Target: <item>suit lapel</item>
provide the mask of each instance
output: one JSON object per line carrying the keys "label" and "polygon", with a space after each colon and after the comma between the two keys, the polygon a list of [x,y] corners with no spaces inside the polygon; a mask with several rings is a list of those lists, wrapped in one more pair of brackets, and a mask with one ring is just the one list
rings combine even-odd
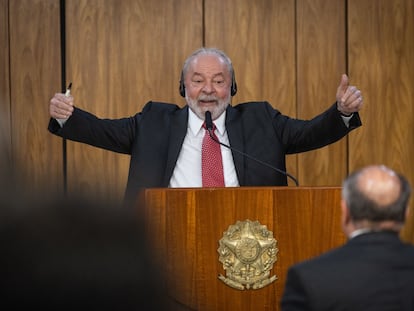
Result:
{"label": "suit lapel", "polygon": [[[226,121],[225,123],[230,145],[231,147],[244,152],[243,129],[239,113],[236,109],[229,105],[226,112]],[[243,186],[245,183],[245,169],[244,171],[245,163],[244,165],[245,157],[237,152],[232,152],[232,154],[238,179],[240,186]]]}
{"label": "suit lapel", "polygon": [[178,110],[171,118],[169,138],[169,142],[167,159],[164,179],[162,183],[166,186],[168,186],[170,180],[178,158],[187,130],[188,122],[188,105],[182,109]]}

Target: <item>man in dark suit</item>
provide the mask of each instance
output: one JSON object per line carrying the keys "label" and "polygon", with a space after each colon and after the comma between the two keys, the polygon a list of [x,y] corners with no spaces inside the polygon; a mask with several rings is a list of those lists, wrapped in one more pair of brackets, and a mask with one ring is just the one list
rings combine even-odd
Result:
{"label": "man in dark suit", "polygon": [[351,174],[344,182],[343,189],[343,197],[341,202],[343,230],[349,239],[345,245],[313,259],[292,266],[288,271],[284,292],[281,302],[282,311],[316,310],[321,311],[410,311],[414,310],[414,246],[403,243],[399,238],[399,232],[408,214],[408,207],[411,190],[408,181],[402,176],[384,166],[369,166]]}
{"label": "man in dark suit", "polygon": [[327,110],[311,120],[298,120],[283,115],[266,102],[252,102],[231,106],[231,97],[237,93],[237,86],[231,61],[225,53],[217,49],[201,48],[193,53],[184,63],[180,84],[180,93],[186,100],[187,105],[183,108],[171,104],[148,102],[141,112],[132,117],[114,120],[101,119],[75,106],[73,97],[68,94],[57,94],[51,99],[49,110],[51,118],[48,128],[51,132],[64,138],[131,155],[131,161],[127,189],[127,197],[133,198],[139,188],[154,187],[203,187],[201,167],[201,153],[204,131],[202,127],[205,117],[206,111],[210,111],[213,120],[217,129],[216,133],[220,142],[242,152],[242,154],[221,146],[223,162],[224,186],[265,186],[288,185],[286,175],[248,158],[243,153],[285,171],[285,155],[319,148],[339,140],[361,124],[358,113],[363,103],[361,92],[355,86],[349,86],[348,77],[343,74],[336,96],[336,102]]}

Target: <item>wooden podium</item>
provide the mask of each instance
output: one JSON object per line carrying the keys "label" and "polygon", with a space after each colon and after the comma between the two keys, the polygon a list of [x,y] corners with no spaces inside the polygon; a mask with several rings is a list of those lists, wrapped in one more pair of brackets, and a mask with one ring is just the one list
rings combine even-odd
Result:
{"label": "wooden podium", "polygon": [[[170,310],[205,310],[210,311],[229,310],[280,310],[280,301],[288,267],[297,262],[317,255],[344,243],[346,239],[341,230],[340,219],[340,207],[341,189],[336,187],[240,187],[238,188],[198,188],[176,189],[146,189],[140,194],[141,202],[145,207],[145,215],[148,227],[149,240],[155,248],[162,270],[165,275],[168,293],[175,305]],[[270,271],[270,275],[277,277],[276,281],[262,288],[241,290],[233,288],[219,279],[219,275],[225,275],[226,271],[219,259],[219,242],[229,227],[240,221],[257,221],[273,233],[273,237],[277,242],[277,260]]]}

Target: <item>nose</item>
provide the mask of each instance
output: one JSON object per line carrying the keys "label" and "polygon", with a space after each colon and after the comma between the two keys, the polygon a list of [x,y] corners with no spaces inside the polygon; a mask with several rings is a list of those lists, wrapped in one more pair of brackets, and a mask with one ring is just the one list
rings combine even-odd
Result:
{"label": "nose", "polygon": [[203,92],[207,94],[210,94],[214,92],[215,90],[212,82],[207,81],[204,85],[202,89]]}

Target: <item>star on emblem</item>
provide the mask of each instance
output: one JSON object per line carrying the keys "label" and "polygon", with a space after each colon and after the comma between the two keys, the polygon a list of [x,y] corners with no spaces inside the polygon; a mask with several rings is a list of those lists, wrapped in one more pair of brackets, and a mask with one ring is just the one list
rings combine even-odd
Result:
{"label": "star on emblem", "polygon": [[242,290],[247,289],[256,289],[261,288],[275,281],[278,277],[274,276],[270,277],[270,271],[277,259],[277,242],[273,237],[273,233],[257,221],[244,220],[246,221],[237,221],[236,224],[229,226],[228,230],[224,233],[222,238],[219,242],[219,246],[218,250],[219,256],[219,260],[223,265],[223,267],[226,272],[226,276],[219,274],[219,279],[231,287]]}

